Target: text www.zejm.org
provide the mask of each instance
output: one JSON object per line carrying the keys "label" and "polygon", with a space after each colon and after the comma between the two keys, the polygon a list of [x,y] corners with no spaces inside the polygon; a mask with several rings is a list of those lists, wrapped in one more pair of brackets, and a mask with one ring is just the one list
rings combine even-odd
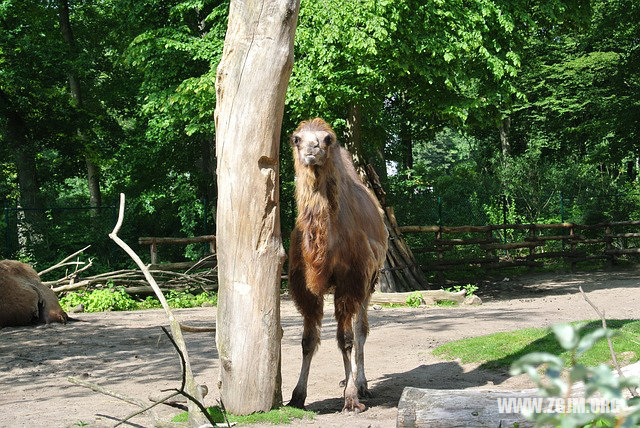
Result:
{"label": "text www.zejm.org", "polygon": [[497,397],[498,412],[502,414],[515,413],[531,414],[534,413],[596,413],[601,414],[618,413],[624,409],[625,401],[620,399],[610,399],[595,397],[587,399],[583,397],[568,398],[522,397]]}

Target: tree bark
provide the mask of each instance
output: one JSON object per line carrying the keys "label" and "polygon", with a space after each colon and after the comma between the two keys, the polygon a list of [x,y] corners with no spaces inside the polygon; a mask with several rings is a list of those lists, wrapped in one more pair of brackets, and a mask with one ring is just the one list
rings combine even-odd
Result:
{"label": "tree bark", "polygon": [[[87,178],[89,193],[89,199],[90,207],[95,208],[99,208],[102,202],[100,186],[100,169],[88,153],[88,137],[79,125],[77,132],[85,153],[84,154],[87,171]],[[69,55],[74,60],[77,56],[77,48],[70,21],[69,4],[68,0],[58,0],[59,12],[59,22],[62,34],[69,51]],[[73,69],[69,68],[67,72],[67,77],[71,94],[81,115],[84,115],[84,103],[83,94],[80,82]],[[93,210],[92,215],[96,215],[97,211]]]}
{"label": "tree bark", "polygon": [[403,151],[403,162],[405,169],[412,169],[414,165],[413,152],[413,144],[411,126],[411,116],[408,103],[403,95],[400,99],[400,105],[401,109],[400,114],[401,121],[400,126],[400,140]]}
{"label": "tree bark", "polygon": [[85,158],[87,173],[88,186],[90,195],[90,207],[95,208],[99,208],[102,203],[100,187],[99,168],[97,164],[95,164],[86,154]]}
{"label": "tree bark", "polygon": [[394,292],[418,290],[428,288],[428,284],[409,247],[400,233],[392,206],[386,206],[386,194],[380,182],[378,175],[372,165],[367,162],[362,148],[361,135],[361,110],[358,105],[352,104],[349,109],[349,115],[347,119],[347,127],[345,139],[345,145],[353,157],[354,165],[364,182],[373,192],[380,203],[384,213],[383,219],[389,234],[388,250],[384,266],[376,290],[384,292]]}
{"label": "tree bark", "polygon": [[512,153],[511,148],[509,135],[510,133],[510,117],[508,116],[503,118],[498,127],[501,145],[502,156],[504,162],[507,162]]}
{"label": "tree bark", "polygon": [[0,114],[6,119],[5,138],[13,154],[17,172],[20,195],[20,206],[27,209],[24,213],[24,218],[29,225],[28,229],[37,232],[40,224],[43,220],[43,205],[40,193],[39,183],[36,165],[35,147],[28,141],[26,124],[22,116],[5,92],[0,89]]}
{"label": "tree bark", "polygon": [[406,386],[398,404],[397,427],[419,427],[442,428],[467,427],[513,427],[515,423],[520,427],[532,427],[533,423],[526,420],[521,413],[500,413],[498,407],[498,399],[526,399],[537,396],[537,390],[520,391],[472,390],[446,390],[420,389]]}
{"label": "tree bark", "polygon": [[227,409],[234,414],[246,414],[258,411],[267,411],[282,402],[280,369],[280,346],[282,334],[280,323],[279,295],[281,270],[285,256],[281,240],[279,198],[279,150],[285,95],[293,63],[293,43],[300,2],[296,0],[231,0],[229,19],[222,59],[218,67],[216,85],[217,102],[215,114],[218,185],[217,225],[219,294],[216,341],[220,360],[220,391],[222,400]]}
{"label": "tree bark", "polygon": [[200,167],[204,177],[206,178],[205,188],[203,189],[208,201],[214,203],[217,195],[216,184],[217,178],[216,173],[215,140],[209,136],[204,136],[201,141],[201,158]]}

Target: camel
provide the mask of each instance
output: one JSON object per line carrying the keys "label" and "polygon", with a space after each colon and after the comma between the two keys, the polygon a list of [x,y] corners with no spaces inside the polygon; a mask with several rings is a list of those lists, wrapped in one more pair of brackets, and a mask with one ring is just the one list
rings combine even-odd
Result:
{"label": "camel", "polygon": [[39,323],[49,324],[54,322],[65,323],[70,319],[60,305],[56,295],[53,291],[41,283],[39,276],[33,268],[27,264],[11,260],[0,260],[0,327],[29,325]]}
{"label": "camel", "polygon": [[342,353],[345,373],[344,388],[344,411],[360,412],[366,410],[359,398],[370,397],[364,369],[364,346],[369,329],[367,317],[368,302],[376,283],[386,255],[388,234],[382,219],[382,210],[377,200],[362,182],[353,165],[350,153],[338,144],[335,133],[323,119],[317,118],[301,122],[291,136],[296,180],[297,220],[291,235],[289,258],[289,292],[303,318],[302,350],[303,358],[300,376],[289,405],[304,408],[311,361],[320,341],[320,331],[323,314],[323,295],[333,290],[337,328],[337,344]]}

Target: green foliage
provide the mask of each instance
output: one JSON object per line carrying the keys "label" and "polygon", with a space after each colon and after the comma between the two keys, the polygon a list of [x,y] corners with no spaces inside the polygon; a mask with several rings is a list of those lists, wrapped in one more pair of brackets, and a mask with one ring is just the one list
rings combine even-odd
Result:
{"label": "green foliage", "polygon": [[416,291],[406,298],[406,305],[410,307],[418,307],[423,304],[424,304],[424,300],[420,292]]}
{"label": "green foliage", "polygon": [[[227,418],[230,423],[245,424],[263,423],[272,424],[288,424],[292,423],[294,419],[313,419],[315,415],[314,412],[287,406],[285,406],[263,413],[258,413],[242,416],[227,414]],[[222,411],[219,406],[211,406],[207,408],[215,423],[223,424],[226,422]],[[188,412],[183,412],[173,417],[171,422],[186,422],[188,419]]]}
{"label": "green foliage", "polygon": [[188,293],[171,290],[172,291],[167,292],[165,296],[170,307],[177,308],[188,308],[201,306],[204,302],[209,303],[214,306],[217,306],[217,294],[204,292],[196,295]]}
{"label": "green foliage", "polygon": [[[286,136],[300,119],[321,115],[334,125],[342,142],[348,111],[357,106],[362,114],[362,154],[375,165],[400,224],[481,224],[502,222],[505,211],[508,222],[636,220],[640,215],[640,192],[637,163],[640,122],[640,54],[637,48],[640,8],[635,0],[546,0],[538,2],[483,0],[420,1],[410,0],[302,1],[295,42],[295,61],[287,95],[283,128],[280,189],[282,227],[286,241],[295,219],[293,168]],[[0,215],[0,240],[3,258],[22,258],[41,268],[92,242],[88,255],[95,257],[93,273],[127,267],[132,262],[105,237],[115,222],[112,205],[121,190],[128,195],[127,217],[120,235],[133,244],[141,236],[192,236],[212,233],[215,222],[215,71],[224,46],[229,0],[70,1],[70,16],[77,47],[72,53],[64,42],[58,23],[58,2],[5,0],[0,9],[0,207],[11,207]],[[86,158],[99,166],[103,207],[97,214],[76,208],[88,205]],[[204,245],[160,247],[162,261],[196,260],[204,254]],[[69,75],[74,74],[83,89],[83,108],[70,96]],[[509,117],[508,148],[502,147],[497,125]],[[408,236],[411,247],[428,247],[434,237]],[[37,226],[41,239],[24,239],[33,222],[32,215],[41,218]],[[19,188],[27,175],[37,184],[32,192]],[[480,257],[477,250],[461,249],[461,257]],[[19,211],[16,206],[32,208],[39,199],[42,211]],[[430,262],[429,255],[419,255],[421,262]],[[18,116],[20,129],[9,123]],[[133,245],[141,255],[149,249]]]}
{"label": "green foliage", "polygon": [[120,311],[132,310],[137,309],[136,301],[127,294],[122,287],[112,287],[94,290],[90,292],[71,292],[61,298],[60,303],[63,308],[67,310],[82,304],[85,312]]}
{"label": "green foliage", "polygon": [[619,414],[600,414],[586,404],[586,413],[571,412],[545,413],[535,413],[526,415],[540,426],[582,427],[588,424],[592,426],[608,426],[633,427],[640,423],[640,400],[634,399],[627,400],[623,392],[626,387],[640,387],[640,378],[632,378],[618,377],[609,366],[602,364],[595,366],[586,363],[581,360],[598,342],[602,343],[602,338],[615,336],[613,331],[601,328],[584,331],[584,324],[557,324],[551,328],[564,353],[569,355],[568,362],[551,353],[541,351],[533,352],[523,356],[511,365],[511,375],[527,374],[537,384],[540,394],[545,397],[567,398],[576,383],[583,382],[585,387],[584,397],[588,398],[597,394],[607,400],[619,400],[621,410]]}
{"label": "green foliage", "polygon": [[477,285],[471,284],[470,284],[463,285],[457,285],[450,287],[444,288],[445,291],[457,293],[463,290],[466,292],[465,296],[470,297],[468,296],[473,296],[475,292],[479,289]]}
{"label": "green foliage", "polygon": [[[98,289],[90,291],[72,292],[68,293],[60,299],[61,306],[67,311],[81,304],[84,305],[84,312],[118,311],[152,309],[161,308],[160,302],[155,297],[149,296],[142,300],[136,300],[124,291],[123,287],[110,287],[103,289]],[[201,306],[205,302],[215,306],[217,305],[217,294],[205,292],[196,294],[171,290],[165,296],[170,307],[175,308],[188,308]]]}
{"label": "green foliage", "polygon": [[[560,346],[551,330],[546,328],[530,328],[513,331],[497,333],[450,342],[438,347],[433,351],[434,355],[449,359],[460,359],[463,364],[478,362],[490,369],[508,367],[521,357],[531,352],[543,352],[557,355],[564,364],[568,364],[573,356]],[[624,360],[630,363],[640,360],[637,344],[640,337],[640,321],[626,320],[612,320],[607,322],[610,330],[618,333],[612,340],[618,355],[624,355]],[[608,345],[603,342],[599,342],[579,356],[579,361],[586,366],[607,363],[610,359]],[[583,325],[581,331],[587,335],[599,330],[600,321],[592,321]]]}

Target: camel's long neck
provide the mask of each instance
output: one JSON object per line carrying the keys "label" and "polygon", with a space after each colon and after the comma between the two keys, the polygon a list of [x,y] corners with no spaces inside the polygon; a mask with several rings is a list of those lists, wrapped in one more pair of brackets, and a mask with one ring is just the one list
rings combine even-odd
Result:
{"label": "camel's long neck", "polygon": [[320,167],[300,167],[296,172],[297,183],[296,184],[296,196],[298,212],[298,220],[307,222],[311,219],[329,221],[336,213],[338,209],[338,197],[340,178],[336,169],[331,164]]}
{"label": "camel's long neck", "polygon": [[338,198],[340,178],[330,165],[312,168],[300,167],[296,164],[296,195],[298,211],[296,226],[301,234],[302,255],[306,264],[305,276],[308,288],[318,295],[322,294],[327,285],[331,262],[331,246],[330,235],[338,209]]}

